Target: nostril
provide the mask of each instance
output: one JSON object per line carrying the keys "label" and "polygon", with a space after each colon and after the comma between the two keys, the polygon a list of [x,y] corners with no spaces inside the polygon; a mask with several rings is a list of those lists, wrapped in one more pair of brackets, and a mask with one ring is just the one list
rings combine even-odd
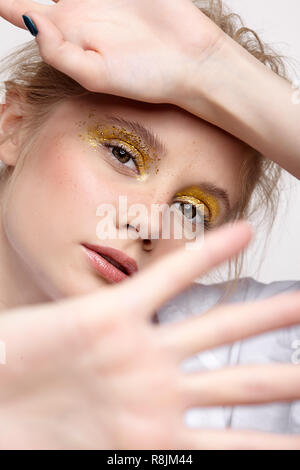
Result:
{"label": "nostril", "polygon": [[152,248],[152,241],[148,239],[144,239],[143,242],[143,246],[146,251],[150,251]]}
{"label": "nostril", "polygon": [[159,320],[157,312],[155,312],[151,319],[151,323],[158,324],[159,322]]}

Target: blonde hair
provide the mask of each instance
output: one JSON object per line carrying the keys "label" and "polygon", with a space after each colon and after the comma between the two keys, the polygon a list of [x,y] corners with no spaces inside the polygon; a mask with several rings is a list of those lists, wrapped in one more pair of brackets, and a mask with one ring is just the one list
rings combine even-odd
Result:
{"label": "blonde hair", "polygon": [[[70,97],[75,97],[92,94],[75,81],[41,60],[35,39],[10,54],[4,59],[0,72],[7,72],[8,76],[4,82],[7,97],[12,100],[19,97],[23,98],[27,111],[26,116],[25,127],[37,129],[44,122],[52,108],[59,102]],[[249,151],[244,159],[239,180],[240,197],[230,220],[237,220],[243,218],[249,218],[259,209],[263,208],[262,220],[268,219],[271,226],[276,216],[279,198],[279,188],[278,184],[281,173],[281,168],[255,150],[249,147]],[[240,16],[230,11],[221,0],[192,0],[194,4],[222,30],[261,62],[281,77],[289,81],[283,57],[275,52],[259,38],[258,34],[244,25]],[[234,267],[234,276],[233,283],[228,283],[226,297],[232,291],[240,276],[244,260],[244,251],[229,261],[228,280],[232,275],[232,267]],[[10,169],[4,167],[0,176],[4,178]]]}

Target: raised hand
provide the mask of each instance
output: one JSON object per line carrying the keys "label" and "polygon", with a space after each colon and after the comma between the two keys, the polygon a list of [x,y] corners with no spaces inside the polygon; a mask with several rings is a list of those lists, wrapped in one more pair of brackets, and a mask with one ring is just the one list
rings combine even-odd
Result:
{"label": "raised hand", "polygon": [[29,0],[0,0],[0,12],[2,17],[19,27],[25,28],[22,18],[23,13],[28,15],[34,22],[38,30],[36,38],[42,58],[46,62],[75,80],[88,90],[94,92],[111,94],[153,103],[174,103],[187,85],[187,78],[193,72],[195,51],[199,61],[204,61],[224,39],[225,34],[195,6],[191,0],[97,0],[61,0],[50,6],[41,5]]}

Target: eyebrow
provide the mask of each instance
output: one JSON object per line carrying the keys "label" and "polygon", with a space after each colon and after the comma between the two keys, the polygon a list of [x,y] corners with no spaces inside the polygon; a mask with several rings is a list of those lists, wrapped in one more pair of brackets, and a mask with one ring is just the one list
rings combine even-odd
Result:
{"label": "eyebrow", "polygon": [[226,216],[230,215],[231,209],[230,200],[228,192],[226,190],[219,187],[214,184],[204,181],[199,183],[194,186],[199,186],[201,189],[217,199],[222,201],[225,206],[226,210]]}
{"label": "eyebrow", "polygon": [[111,124],[120,126],[134,133],[143,140],[146,145],[154,150],[158,154],[161,156],[167,155],[167,149],[164,143],[160,140],[158,136],[153,133],[150,129],[144,127],[141,123],[134,121],[125,119],[119,116],[115,115],[105,115],[105,121]]}
{"label": "eyebrow", "polygon": [[[105,121],[111,123],[109,124],[121,126],[134,133],[144,141],[146,145],[150,147],[155,150],[155,152],[162,156],[167,155],[167,149],[163,142],[149,129],[145,127],[140,123],[135,121],[125,119],[120,116],[115,115],[111,115],[105,114]],[[229,195],[226,190],[219,187],[212,183],[204,181],[194,185],[198,186],[209,194],[217,199],[222,201],[225,207],[226,211],[226,217],[228,217],[232,209],[231,208]]]}

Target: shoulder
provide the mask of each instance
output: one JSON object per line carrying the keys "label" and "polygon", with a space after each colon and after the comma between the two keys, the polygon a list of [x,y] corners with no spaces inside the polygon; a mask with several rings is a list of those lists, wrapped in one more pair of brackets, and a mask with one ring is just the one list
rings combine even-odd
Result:
{"label": "shoulder", "polygon": [[[229,299],[229,302],[238,301],[245,301],[265,298],[288,291],[293,291],[300,290],[300,280],[296,280],[274,281],[269,283],[265,283],[258,281],[251,277],[245,277],[238,280],[236,287]],[[194,283],[189,292],[197,292],[200,296],[201,292],[204,295],[211,293],[211,295],[216,297],[224,293],[229,282],[226,282],[208,285]]]}
{"label": "shoulder", "polygon": [[[228,282],[215,283],[210,285],[195,282],[187,289],[166,303],[159,312],[160,321],[170,321],[182,318],[188,315],[204,312],[215,306],[222,297],[228,286]],[[234,291],[229,297],[226,303],[249,301],[266,298],[288,291],[300,290],[300,281],[291,280],[283,281],[276,281],[269,283],[263,283],[258,281],[251,277],[245,277],[239,279]]]}

